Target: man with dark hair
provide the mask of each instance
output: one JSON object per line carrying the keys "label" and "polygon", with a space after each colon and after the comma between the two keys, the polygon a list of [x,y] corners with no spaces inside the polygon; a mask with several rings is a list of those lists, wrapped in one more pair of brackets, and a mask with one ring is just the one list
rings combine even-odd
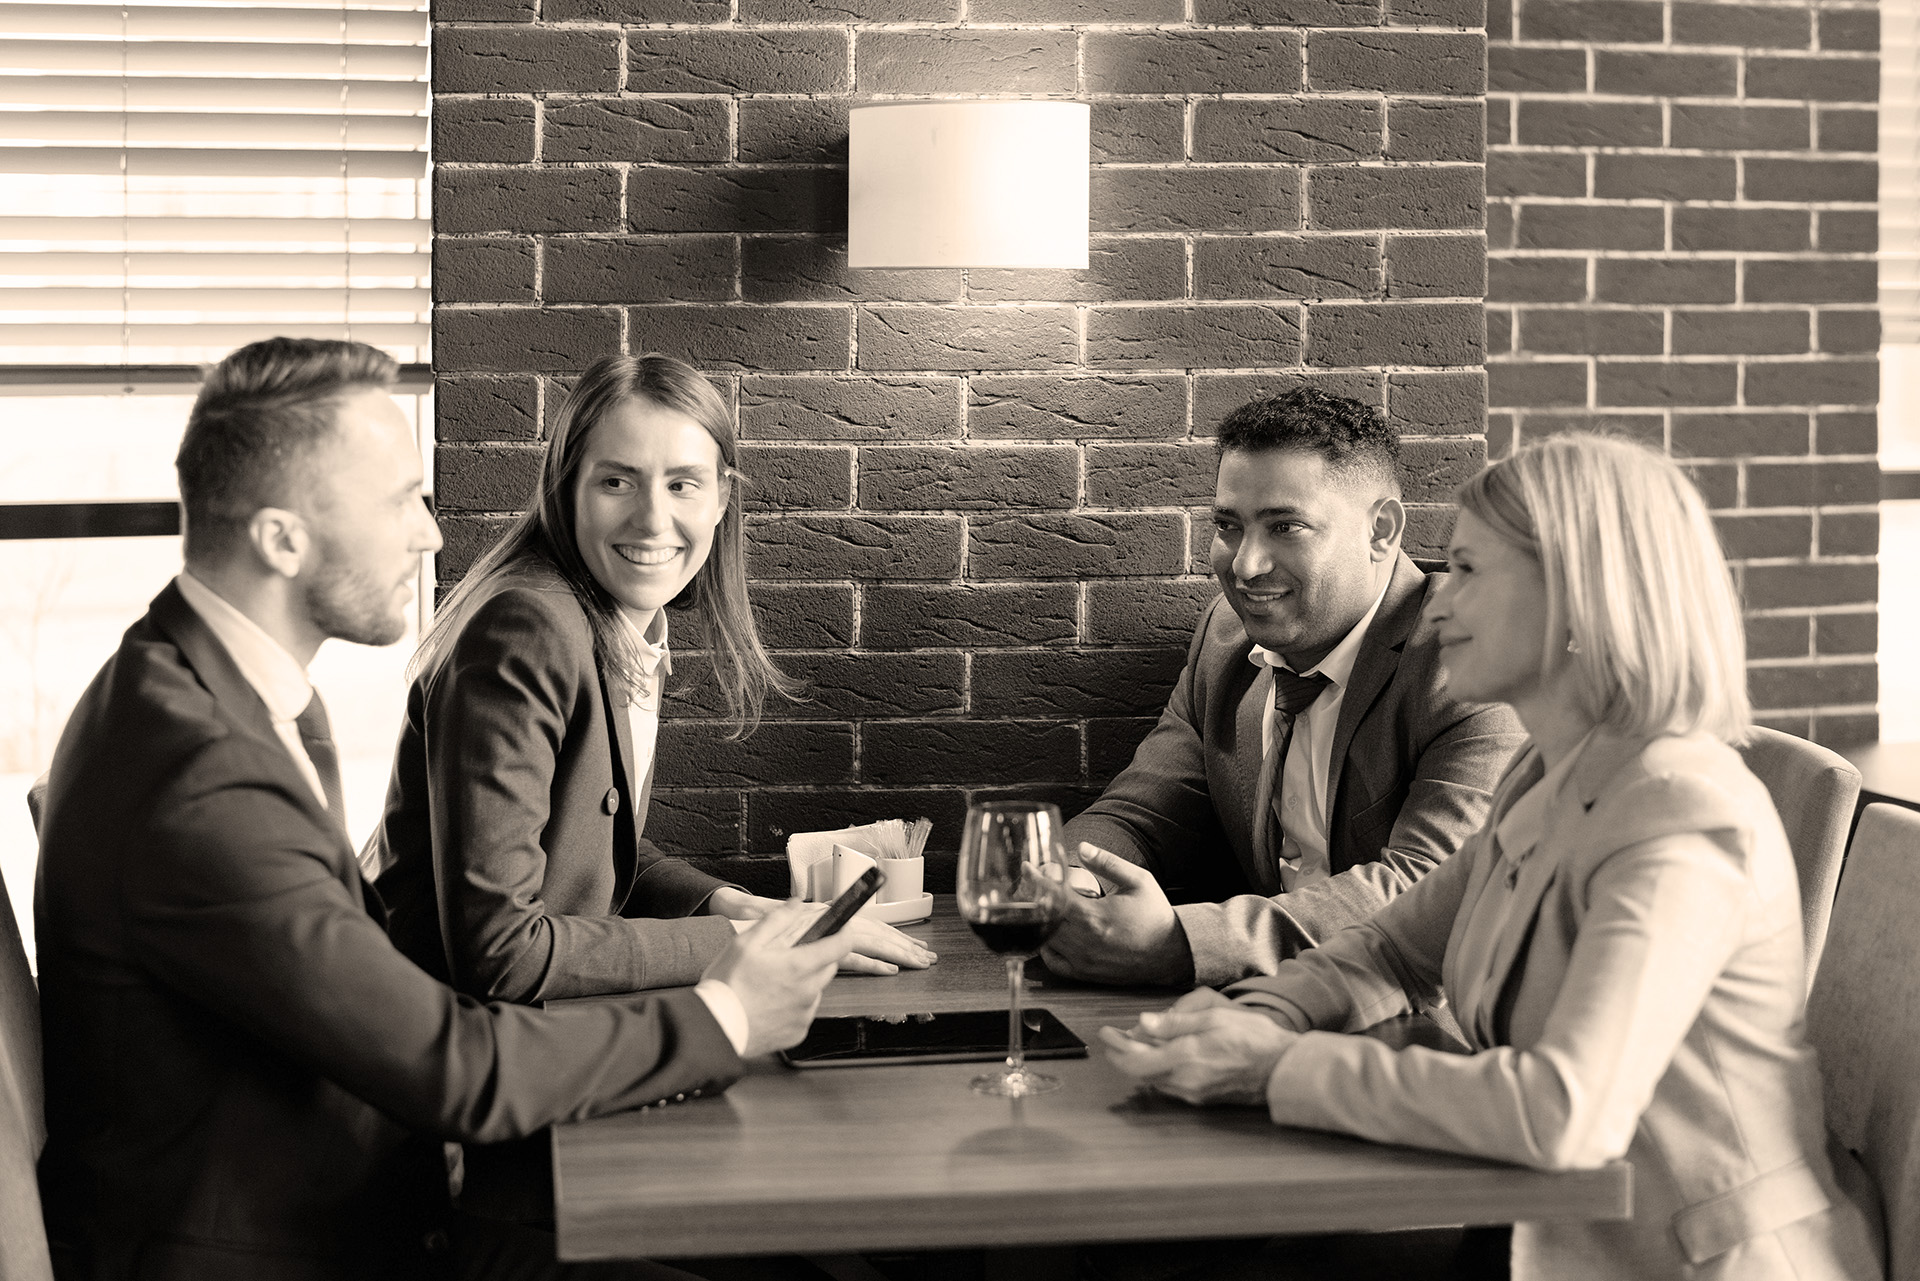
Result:
{"label": "man with dark hair", "polygon": [[1199,621],[1184,670],[1159,721],[1102,796],[1066,827],[1067,844],[1104,883],[1106,896],[1081,901],[1042,955],[1056,972],[1094,982],[1221,985],[1275,969],[1281,960],[1370,915],[1453,852],[1485,820],[1494,783],[1524,735],[1509,708],[1458,703],[1443,691],[1437,644],[1420,611],[1440,575],[1424,573],[1400,550],[1406,522],[1398,478],[1399,437],[1376,409],[1302,386],[1236,409],[1221,424],[1210,561],[1222,593]]}
{"label": "man with dark hair", "polygon": [[344,826],[337,754],[305,667],[330,636],[377,644],[398,640],[421,554],[440,547],[409,425],[389,395],[393,362],[356,343],[277,339],[240,349],[208,376],[178,455],[188,560],[81,697],[57,747],[43,817],[36,905],[49,1133],[40,1168],[48,1231],[61,1277],[335,1281],[444,1275],[686,1277],[649,1263],[560,1271],[550,1232],[461,1215],[449,1205],[442,1142],[519,1139],[552,1123],[722,1090],[741,1073],[741,1057],[797,1043],[846,945],[844,936],[794,948],[807,914],[782,907],[733,942],[696,987],[552,1011],[474,1001],[432,979],[389,944],[378,896],[363,882]]}

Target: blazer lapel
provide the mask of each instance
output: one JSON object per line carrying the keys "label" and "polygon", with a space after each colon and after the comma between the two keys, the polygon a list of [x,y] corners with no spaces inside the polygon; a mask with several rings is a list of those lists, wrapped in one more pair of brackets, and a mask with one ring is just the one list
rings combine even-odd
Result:
{"label": "blazer lapel", "polygon": [[[640,789],[633,775],[634,758],[630,716],[629,696],[600,665],[600,681],[604,711],[609,721],[612,771],[622,796],[624,814],[616,814],[613,856],[616,879],[614,898],[616,910],[623,903],[637,872],[637,847],[642,821],[636,802]],[[623,826],[631,827],[630,839],[621,839]]]}
{"label": "blazer lapel", "polygon": [[310,808],[317,823],[334,837],[336,846],[345,853],[345,865],[352,873],[344,878],[356,894],[361,880],[357,856],[338,817],[329,813],[312,794],[311,786],[287,754],[287,749],[274,728],[269,710],[224,646],[171,582],[150,605],[150,613],[159,629],[176,645],[201,682],[227,715],[266,746],[259,757],[283,773],[289,792]]}
{"label": "blazer lapel", "polygon": [[1417,625],[1425,601],[1426,577],[1403,552],[1399,555],[1381,604],[1361,643],[1342,701],[1331,750],[1327,796],[1331,797],[1328,816],[1329,854],[1335,873],[1353,864],[1351,858],[1342,862],[1337,834],[1344,831],[1346,816],[1340,790],[1347,756],[1360,724],[1393,679],[1405,645]]}

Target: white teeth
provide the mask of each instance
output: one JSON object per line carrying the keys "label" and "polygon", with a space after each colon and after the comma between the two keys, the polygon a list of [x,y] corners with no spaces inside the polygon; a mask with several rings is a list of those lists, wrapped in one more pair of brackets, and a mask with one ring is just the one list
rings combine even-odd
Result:
{"label": "white teeth", "polygon": [[615,549],[623,558],[631,563],[643,566],[655,566],[667,563],[678,554],[679,548],[665,548],[654,550],[640,549],[617,545]]}

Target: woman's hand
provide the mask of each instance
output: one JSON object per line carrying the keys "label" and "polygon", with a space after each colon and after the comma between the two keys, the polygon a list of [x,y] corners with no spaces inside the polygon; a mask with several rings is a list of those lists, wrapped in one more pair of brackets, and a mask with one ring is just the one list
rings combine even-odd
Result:
{"label": "woman's hand", "polygon": [[[852,946],[852,951],[839,963],[842,972],[881,975],[896,974],[900,968],[925,969],[937,961],[937,955],[914,938],[884,923],[864,917],[854,917],[840,932]],[[739,930],[781,904],[778,900],[755,896],[731,887],[722,887],[708,899],[708,913],[734,919]],[[815,915],[825,910],[825,905],[806,905],[808,912]]]}
{"label": "woman's hand", "polygon": [[1125,1074],[1158,1091],[1194,1104],[1236,1104],[1264,1106],[1268,1081],[1278,1061],[1298,1036],[1259,1012],[1236,1006],[1207,989],[1207,995],[1190,994],[1169,1011],[1144,1013],[1135,1028],[1124,1031],[1109,1026],[1099,1029],[1111,1062]]}

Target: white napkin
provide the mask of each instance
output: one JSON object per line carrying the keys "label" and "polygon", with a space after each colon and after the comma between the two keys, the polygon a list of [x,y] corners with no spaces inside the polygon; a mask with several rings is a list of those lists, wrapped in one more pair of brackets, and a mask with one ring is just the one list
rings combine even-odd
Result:
{"label": "white napkin", "polygon": [[826,832],[796,833],[789,836],[787,844],[791,895],[812,902],[830,901],[834,896],[834,850],[836,845],[877,860],[883,853],[878,843],[879,831],[887,820],[875,823]]}

